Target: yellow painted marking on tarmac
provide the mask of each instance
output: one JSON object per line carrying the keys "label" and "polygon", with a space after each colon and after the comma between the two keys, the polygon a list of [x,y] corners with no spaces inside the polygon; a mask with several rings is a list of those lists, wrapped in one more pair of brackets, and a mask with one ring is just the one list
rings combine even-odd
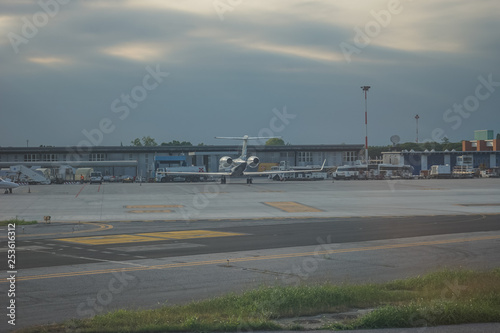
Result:
{"label": "yellow painted marking on tarmac", "polygon": [[126,234],[118,235],[96,236],[68,238],[62,238],[56,240],[89,245],[99,245],[143,242],[167,240],[170,239],[187,239],[204,238],[221,237],[238,236],[245,235],[240,233],[224,232],[201,230],[191,230],[189,231],[161,232],[136,234],[130,235]]}
{"label": "yellow painted marking on tarmac", "polygon": [[62,241],[90,245],[118,244],[119,243],[132,243],[153,241],[157,241],[164,240],[163,238],[156,238],[143,236],[133,235],[111,235],[107,236],[98,236],[82,237],[68,238],[56,239]]}
{"label": "yellow painted marking on tarmac", "polygon": [[203,230],[190,230],[188,231],[161,232],[138,234],[139,235],[162,238],[165,239],[187,239],[204,238],[221,237],[238,236],[245,235],[240,233],[224,232],[211,231]]}
{"label": "yellow painted marking on tarmac", "polygon": [[149,213],[171,213],[172,211],[173,210],[169,210],[165,209],[166,210],[132,210],[127,212],[130,213],[134,213],[138,214]]}
{"label": "yellow painted marking on tarmac", "polygon": [[142,209],[159,208],[178,208],[185,207],[182,205],[128,205],[124,207],[128,209]]}
{"label": "yellow painted marking on tarmac", "polygon": [[[354,252],[383,250],[388,249],[408,248],[422,246],[426,246],[459,243],[488,240],[500,239],[500,235],[490,236],[444,240],[396,244],[392,244],[355,248],[351,248],[310,252],[281,254],[255,257],[232,258],[230,262],[245,262],[265,260],[270,260],[311,256],[320,256],[332,254],[338,254]],[[153,270],[169,269],[176,268],[223,264],[227,264],[227,258],[214,260],[190,262],[184,263],[175,263],[160,265],[120,268],[106,269],[75,272],[67,272],[28,276],[20,276],[16,277],[17,281],[23,281],[56,278],[81,276],[101,274],[106,274],[118,272],[127,272]],[[5,283],[7,282],[4,278],[0,283]]]}
{"label": "yellow painted marking on tarmac", "polygon": [[293,202],[266,202],[264,203],[268,205],[286,212],[292,213],[301,212],[322,212],[322,210],[312,207],[304,205],[299,203]]}

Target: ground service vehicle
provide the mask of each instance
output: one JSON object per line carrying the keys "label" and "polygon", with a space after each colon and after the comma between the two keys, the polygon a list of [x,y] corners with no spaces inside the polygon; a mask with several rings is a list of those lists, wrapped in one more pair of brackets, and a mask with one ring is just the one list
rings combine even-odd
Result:
{"label": "ground service vehicle", "polygon": [[[187,166],[187,164],[185,156],[155,156],[155,162],[154,166],[155,172],[154,176],[156,181],[157,182],[190,181],[201,181],[205,179],[205,174],[206,170],[204,166]],[[192,173],[185,175],[170,175],[167,173],[177,173],[175,172],[188,173]]]}
{"label": "ground service vehicle", "polygon": [[103,178],[103,177],[101,172],[91,172],[90,177],[90,184],[95,183],[97,183],[102,184]]}
{"label": "ground service vehicle", "polygon": [[430,178],[451,178],[452,172],[451,174],[451,169],[449,164],[445,164],[447,165],[432,165],[431,167],[430,174]]}

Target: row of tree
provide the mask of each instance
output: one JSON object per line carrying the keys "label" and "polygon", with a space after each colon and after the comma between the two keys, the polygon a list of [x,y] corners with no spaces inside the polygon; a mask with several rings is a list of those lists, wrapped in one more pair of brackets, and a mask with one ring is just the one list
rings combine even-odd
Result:
{"label": "row of tree", "polygon": [[[145,136],[141,139],[137,138],[131,141],[132,146],[143,146],[147,147],[156,146],[192,146],[194,145],[190,142],[186,141],[180,141],[174,140],[170,142],[163,142],[160,144],[157,143],[155,139],[150,137],[151,136]],[[201,143],[197,145],[199,146],[203,146],[205,144]]]}
{"label": "row of tree", "polygon": [[[174,140],[170,142],[158,144],[155,140],[149,136],[145,136],[141,139],[137,138],[131,141],[132,146],[143,146],[147,147],[158,146],[193,146],[192,142],[184,141],[180,141]],[[285,145],[285,142],[280,138],[272,138],[267,141],[265,145]],[[201,142],[198,146],[205,146]]]}
{"label": "row of tree", "polygon": [[447,150],[451,151],[453,150],[458,151],[462,151],[462,142],[457,142],[455,143],[451,142],[445,137],[441,143],[435,142],[429,142],[419,143],[409,142],[398,144],[395,147],[390,145],[384,146],[373,146],[369,147],[368,151],[370,157],[373,157],[382,155],[382,152],[387,152],[393,150],[401,151],[403,150],[412,151],[410,150],[419,151],[423,151],[427,150],[429,151],[433,150],[438,151],[443,151]]}
{"label": "row of tree", "polygon": [[[450,150],[462,151],[462,142],[452,143],[445,137],[441,143],[435,142],[429,142],[419,143],[409,142],[398,144],[395,147],[390,145],[384,146],[369,146],[369,156],[372,157],[381,156],[383,152],[394,150],[400,151],[405,150],[412,151],[410,150],[419,151],[431,150],[440,151]],[[156,146],[193,146],[192,142],[174,140],[170,142],[165,142],[158,144],[155,139],[145,135],[142,139],[137,138],[130,142],[134,146],[143,146],[147,147]],[[278,146],[285,145],[284,139],[278,138],[273,138],[266,141],[266,145],[273,145]],[[198,146],[205,146],[201,142]]]}

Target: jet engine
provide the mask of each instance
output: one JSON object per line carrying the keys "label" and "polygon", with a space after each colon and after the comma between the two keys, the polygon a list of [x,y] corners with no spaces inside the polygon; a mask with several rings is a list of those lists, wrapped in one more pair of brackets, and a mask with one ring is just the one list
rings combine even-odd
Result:
{"label": "jet engine", "polygon": [[224,168],[228,168],[228,167],[232,166],[233,162],[233,159],[231,157],[225,156],[221,158],[219,162],[220,166],[220,167]]}
{"label": "jet engine", "polygon": [[260,161],[258,157],[256,156],[252,156],[248,158],[247,162],[247,166],[251,168],[253,168],[257,167]]}

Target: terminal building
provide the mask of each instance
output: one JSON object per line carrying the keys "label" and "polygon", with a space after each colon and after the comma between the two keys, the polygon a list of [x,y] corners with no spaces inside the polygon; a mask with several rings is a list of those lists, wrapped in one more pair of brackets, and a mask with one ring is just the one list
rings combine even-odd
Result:
{"label": "terminal building", "polygon": [[[28,167],[55,168],[61,165],[68,165],[74,168],[88,167],[107,175],[118,177],[125,175],[141,177],[145,179],[152,178],[155,170],[157,161],[168,160],[167,158],[158,158],[162,156],[184,156],[187,165],[202,166],[209,172],[218,171],[219,161],[222,156],[237,157],[241,155],[241,145],[216,145],[212,146],[154,146],[150,147],[122,146],[66,147],[0,147],[0,168],[4,169],[19,165],[23,165]],[[249,145],[247,156],[254,155],[259,157],[261,164],[287,162],[291,166],[307,166],[314,165],[321,166],[326,159],[326,167],[330,167],[353,164],[363,158],[364,144],[343,144],[337,145],[323,144],[321,145],[287,145],[281,146]]]}

